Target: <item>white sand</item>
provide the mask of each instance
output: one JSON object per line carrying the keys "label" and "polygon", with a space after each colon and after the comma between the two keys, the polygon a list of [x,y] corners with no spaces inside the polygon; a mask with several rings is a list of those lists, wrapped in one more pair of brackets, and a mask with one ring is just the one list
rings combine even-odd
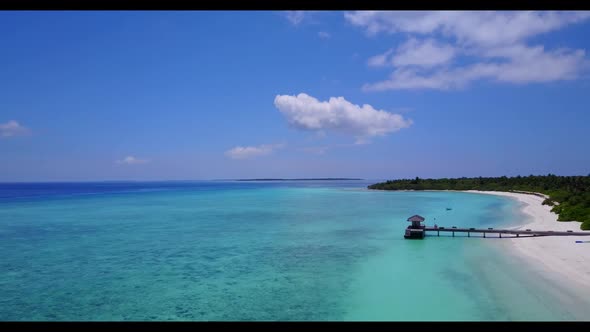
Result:
{"label": "white sand", "polygon": [[[575,243],[576,240],[590,241],[590,236],[549,236],[545,237],[524,237],[507,239],[516,252],[534,264],[540,270],[547,273],[548,278],[553,279],[561,284],[578,285],[585,288],[590,287],[590,243]],[[487,191],[466,191],[466,192],[497,195],[511,197],[524,204],[522,211],[531,216],[527,223],[512,229],[520,229],[543,230],[564,231],[571,230],[575,232],[580,232],[580,222],[563,222],[557,221],[557,215],[550,211],[551,207],[542,204],[544,198],[533,195],[516,193]]]}

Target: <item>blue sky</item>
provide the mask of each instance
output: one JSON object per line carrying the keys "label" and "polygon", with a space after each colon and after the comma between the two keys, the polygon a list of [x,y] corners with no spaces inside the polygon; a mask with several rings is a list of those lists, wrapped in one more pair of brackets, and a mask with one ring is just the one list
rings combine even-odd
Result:
{"label": "blue sky", "polygon": [[154,12],[6,12],[0,12],[0,73],[0,181],[174,180],[267,177],[343,177],[382,178],[483,176],[544,174],[577,175],[590,173],[588,129],[590,125],[588,63],[590,16],[588,12],[255,12]]}

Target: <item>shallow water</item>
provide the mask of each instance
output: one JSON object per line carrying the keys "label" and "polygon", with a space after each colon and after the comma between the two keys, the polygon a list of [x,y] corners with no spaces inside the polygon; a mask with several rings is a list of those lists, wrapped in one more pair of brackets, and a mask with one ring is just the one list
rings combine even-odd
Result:
{"label": "shallow water", "polygon": [[444,226],[495,227],[514,224],[522,218],[516,202],[504,197],[451,192],[386,192],[365,190],[367,183],[362,181],[261,183],[217,182],[61,184],[0,184],[0,300],[0,320],[359,320],[578,320],[579,303],[565,301],[546,289],[548,284],[499,250],[493,239],[440,237],[416,241],[403,240],[403,232],[409,216],[420,213],[428,223]]}

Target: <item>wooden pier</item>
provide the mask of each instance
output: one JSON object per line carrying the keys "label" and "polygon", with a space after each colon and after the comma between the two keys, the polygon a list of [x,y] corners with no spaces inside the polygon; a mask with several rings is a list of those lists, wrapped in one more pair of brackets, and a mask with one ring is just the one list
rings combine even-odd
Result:
{"label": "wooden pier", "polygon": [[499,238],[506,237],[528,237],[551,236],[586,236],[590,235],[590,232],[575,232],[571,230],[564,231],[534,231],[530,229],[521,230],[511,229],[499,229],[489,228],[485,229],[481,228],[458,228],[454,226],[449,228],[445,227],[439,227],[436,225],[433,227],[429,227],[423,224],[425,218],[418,215],[414,215],[406,220],[413,223],[406,228],[404,238],[409,239],[423,239],[427,234],[427,232],[436,232],[437,237],[442,232],[451,233],[454,238],[456,233],[467,233],[467,237],[471,237],[472,234],[482,234],[485,239],[490,234],[497,234]]}
{"label": "wooden pier", "polygon": [[574,232],[570,230],[564,232],[562,231],[536,231],[528,229],[524,230],[504,229],[496,229],[492,228],[482,229],[473,228],[441,227],[431,227],[423,226],[423,231],[427,234],[426,232],[436,232],[439,237],[441,232],[452,233],[453,238],[456,233],[467,233],[467,237],[469,237],[473,234],[482,234],[484,238],[490,234],[497,234],[499,238],[506,237],[519,237],[523,236],[528,237],[551,236],[586,236],[590,235],[590,232]]}

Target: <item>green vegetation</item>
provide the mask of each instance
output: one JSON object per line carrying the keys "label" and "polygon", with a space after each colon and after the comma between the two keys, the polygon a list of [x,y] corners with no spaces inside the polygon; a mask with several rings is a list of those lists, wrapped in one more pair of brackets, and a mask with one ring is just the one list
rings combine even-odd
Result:
{"label": "green vegetation", "polygon": [[519,191],[540,193],[550,196],[542,203],[553,207],[551,211],[558,213],[558,221],[582,221],[581,229],[590,231],[590,176],[558,176],[550,174],[545,176],[490,177],[464,178],[422,179],[418,177],[414,179],[393,180],[368,186],[369,189],[384,190],[471,190],[494,191]]}

